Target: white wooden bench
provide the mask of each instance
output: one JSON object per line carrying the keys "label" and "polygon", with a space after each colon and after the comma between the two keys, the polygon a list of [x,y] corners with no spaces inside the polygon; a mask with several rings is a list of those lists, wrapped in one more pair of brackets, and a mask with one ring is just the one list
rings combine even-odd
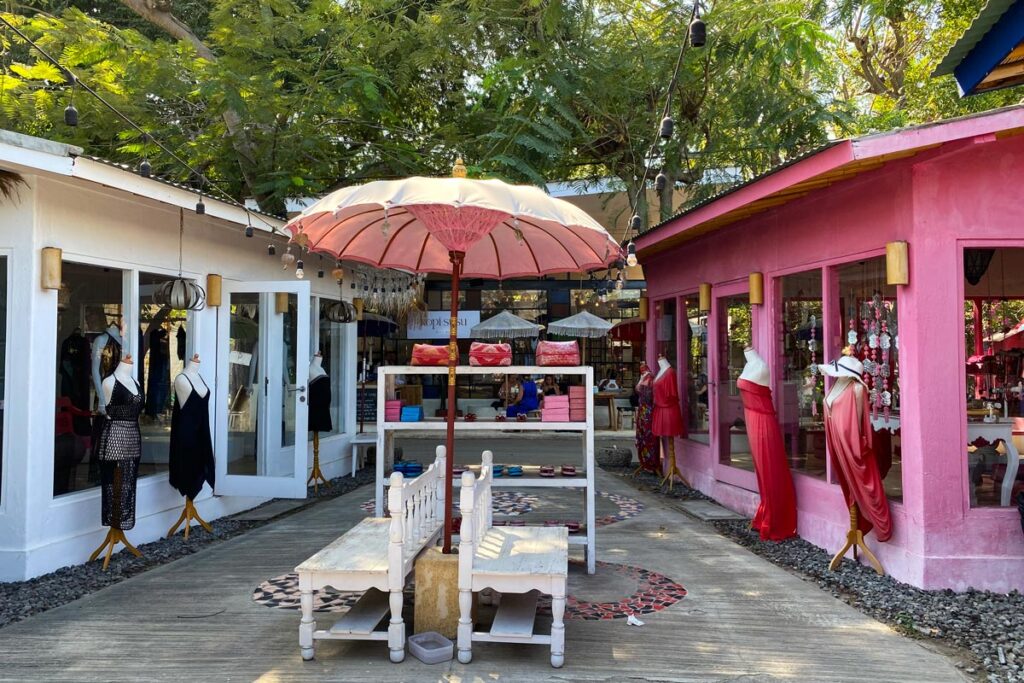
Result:
{"label": "white wooden bench", "polygon": [[[387,640],[392,662],[402,662],[405,654],[405,626],[402,616],[405,586],[419,554],[426,548],[435,544],[443,524],[445,460],[445,447],[439,445],[434,463],[419,477],[406,481],[399,472],[391,474],[387,505],[390,518],[367,518],[297,567],[302,617],[299,628],[299,642],[303,659],[313,660],[315,641],[323,639],[348,640]],[[366,591],[357,603],[329,629],[318,630],[313,611],[313,593],[327,587],[342,591]],[[375,629],[390,611],[390,620],[386,631]]]}
{"label": "white wooden bench", "polygon": [[[470,472],[462,473],[461,516],[458,575],[460,615],[458,630],[458,660],[464,664],[471,662],[473,641],[535,644],[550,644],[552,666],[561,667],[564,662],[564,619],[568,566],[568,530],[564,527],[492,527],[491,485],[492,481],[492,454],[485,450],[479,479]],[[475,631],[472,618],[473,594],[490,588],[500,594],[499,604],[489,632]],[[551,595],[552,624],[550,634],[534,634],[537,601],[540,593]]]}

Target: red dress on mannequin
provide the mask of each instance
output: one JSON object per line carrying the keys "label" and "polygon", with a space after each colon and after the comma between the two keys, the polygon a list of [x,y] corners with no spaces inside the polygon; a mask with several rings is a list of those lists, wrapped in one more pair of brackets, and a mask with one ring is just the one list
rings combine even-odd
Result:
{"label": "red dress on mannequin", "polygon": [[682,420],[676,373],[674,369],[670,367],[654,380],[654,401],[652,425],[652,433],[658,437],[686,437],[685,425]]}
{"label": "red dress on mannequin", "polygon": [[780,428],[773,402],[771,388],[740,378],[737,382],[744,408],[747,435],[751,446],[761,501],[751,526],[759,532],[762,540],[780,541],[796,535],[797,521],[797,511],[795,491],[787,460]]}
{"label": "red dress on mannequin", "polygon": [[892,522],[887,498],[884,489],[882,478],[886,472],[882,472],[872,444],[872,430],[867,399],[867,390],[861,385],[860,390],[852,383],[846,387],[829,403],[825,401],[825,426],[827,447],[833,464],[833,471],[838,479],[848,507],[856,503],[859,511],[858,522],[859,529],[866,535],[873,527],[878,541],[887,541],[892,535]]}

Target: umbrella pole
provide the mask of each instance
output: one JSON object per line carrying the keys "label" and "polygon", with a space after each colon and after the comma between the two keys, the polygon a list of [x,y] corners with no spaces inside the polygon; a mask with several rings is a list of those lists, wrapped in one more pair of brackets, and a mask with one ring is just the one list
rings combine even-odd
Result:
{"label": "umbrella pole", "polygon": [[456,410],[456,369],[458,362],[457,334],[458,329],[459,284],[465,253],[452,251],[448,253],[452,264],[451,303],[448,369],[448,391],[446,415],[446,453],[444,531],[442,553],[451,554],[453,488],[454,439]]}

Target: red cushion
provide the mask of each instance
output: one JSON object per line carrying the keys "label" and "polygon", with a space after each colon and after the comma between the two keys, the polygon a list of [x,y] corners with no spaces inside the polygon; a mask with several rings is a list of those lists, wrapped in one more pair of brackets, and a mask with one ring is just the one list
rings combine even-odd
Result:
{"label": "red cushion", "polygon": [[471,366],[481,366],[485,367],[504,366],[510,366],[512,361],[512,354],[510,345],[502,343],[492,343],[472,342],[469,354],[469,362]]}
{"label": "red cushion", "polygon": [[448,364],[448,345],[441,345],[414,344],[411,363],[414,366],[444,366]]}
{"label": "red cushion", "polygon": [[559,342],[547,341],[540,341],[537,346],[536,353],[536,361],[538,366],[580,366],[580,355],[578,346],[576,341]]}

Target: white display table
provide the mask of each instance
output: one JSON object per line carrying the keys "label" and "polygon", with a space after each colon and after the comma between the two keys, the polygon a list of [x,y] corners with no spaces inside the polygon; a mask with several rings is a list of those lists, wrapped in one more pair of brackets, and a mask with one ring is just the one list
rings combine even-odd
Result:
{"label": "white display table", "polygon": [[[538,432],[547,431],[578,432],[582,441],[580,462],[583,468],[575,477],[542,478],[536,472],[536,467],[525,464],[523,477],[498,479],[493,482],[494,487],[527,488],[535,487],[576,489],[583,491],[585,503],[585,535],[570,537],[570,543],[584,546],[588,573],[596,571],[595,534],[593,369],[589,366],[561,367],[523,366],[489,367],[459,366],[456,371],[457,376],[480,375],[501,375],[542,376],[548,374],[583,377],[586,398],[586,422],[542,422],[535,420],[519,422],[513,419],[503,422],[485,419],[469,422],[457,419],[455,423],[456,436],[455,453],[459,456],[458,436],[459,432],[510,432],[519,431]],[[396,398],[395,376],[426,375],[447,376],[448,367],[396,366],[378,367],[376,484],[375,489],[375,516],[383,516],[384,488],[387,482],[386,474],[393,466],[395,433],[406,431],[437,431],[439,444],[445,441],[446,423],[445,419],[428,419],[417,422],[385,422],[385,400]],[[470,463],[476,463],[479,453],[469,458]],[[461,481],[457,477],[453,479],[453,486],[458,487]]]}

